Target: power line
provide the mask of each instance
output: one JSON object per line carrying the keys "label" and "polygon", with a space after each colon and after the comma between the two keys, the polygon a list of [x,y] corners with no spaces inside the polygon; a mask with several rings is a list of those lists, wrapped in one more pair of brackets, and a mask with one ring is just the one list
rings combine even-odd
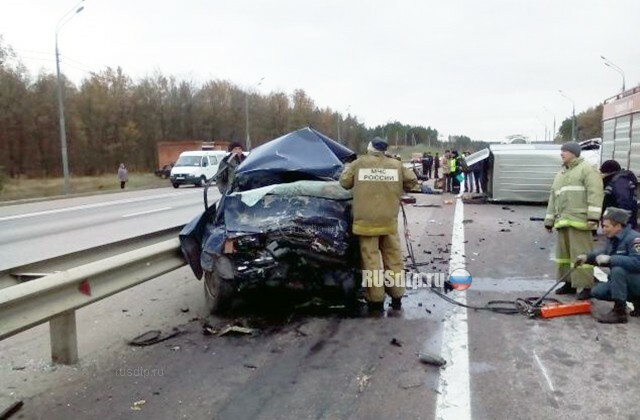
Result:
{"label": "power line", "polygon": [[93,71],[92,67],[81,62],[65,55],[61,54],[60,55],[60,56],[75,63],[84,67],[92,71]]}
{"label": "power line", "polygon": [[14,51],[20,51],[30,53],[46,55],[50,55],[52,56],[55,54],[52,52],[48,52],[32,50],[23,49],[13,48]]}

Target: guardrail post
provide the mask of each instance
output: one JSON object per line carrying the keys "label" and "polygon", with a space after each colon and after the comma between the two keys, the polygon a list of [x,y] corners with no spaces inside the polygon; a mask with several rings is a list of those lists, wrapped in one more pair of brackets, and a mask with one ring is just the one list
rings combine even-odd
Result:
{"label": "guardrail post", "polygon": [[78,352],[76,326],[75,310],[71,310],[63,313],[49,320],[50,328],[51,352],[52,362],[62,364],[74,364],[78,362]]}

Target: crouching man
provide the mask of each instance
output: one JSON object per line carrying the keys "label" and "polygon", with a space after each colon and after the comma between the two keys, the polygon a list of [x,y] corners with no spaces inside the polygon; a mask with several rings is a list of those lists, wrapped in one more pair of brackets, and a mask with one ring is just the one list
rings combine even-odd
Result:
{"label": "crouching man", "polygon": [[604,249],[597,250],[588,254],[578,256],[579,262],[611,268],[607,283],[599,283],[591,291],[591,297],[601,300],[614,301],[614,306],[612,310],[598,319],[599,322],[615,324],[627,322],[626,301],[631,301],[634,305],[634,309],[631,313],[632,316],[640,316],[640,234],[628,225],[629,212],[615,207],[608,207],[604,214],[602,227],[608,241]]}

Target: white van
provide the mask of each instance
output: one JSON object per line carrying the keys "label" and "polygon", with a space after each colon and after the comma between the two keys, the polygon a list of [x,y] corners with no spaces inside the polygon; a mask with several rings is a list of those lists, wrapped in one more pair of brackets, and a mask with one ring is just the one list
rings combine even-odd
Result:
{"label": "white van", "polygon": [[217,172],[220,162],[228,153],[224,151],[188,151],[181,153],[170,173],[170,180],[174,188],[178,188],[181,184],[192,184],[196,186],[204,186],[206,182],[214,177]]}

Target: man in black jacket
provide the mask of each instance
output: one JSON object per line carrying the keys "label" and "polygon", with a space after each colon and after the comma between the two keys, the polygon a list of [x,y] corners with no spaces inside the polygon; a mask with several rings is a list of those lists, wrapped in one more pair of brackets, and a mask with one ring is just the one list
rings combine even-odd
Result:
{"label": "man in black jacket", "polygon": [[614,160],[607,160],[601,165],[600,169],[603,179],[604,188],[603,211],[603,215],[608,207],[614,207],[626,210],[630,213],[628,225],[633,229],[637,229],[637,205],[635,197],[635,191],[638,180],[634,174],[630,171],[621,169],[620,164]]}
{"label": "man in black jacket", "polygon": [[232,142],[228,147],[229,154],[223,158],[219,165],[218,171],[215,176],[216,184],[221,194],[223,194],[228,188],[233,186],[233,182],[235,178],[235,173],[236,169],[242,162],[245,158],[242,145],[236,142]]}

